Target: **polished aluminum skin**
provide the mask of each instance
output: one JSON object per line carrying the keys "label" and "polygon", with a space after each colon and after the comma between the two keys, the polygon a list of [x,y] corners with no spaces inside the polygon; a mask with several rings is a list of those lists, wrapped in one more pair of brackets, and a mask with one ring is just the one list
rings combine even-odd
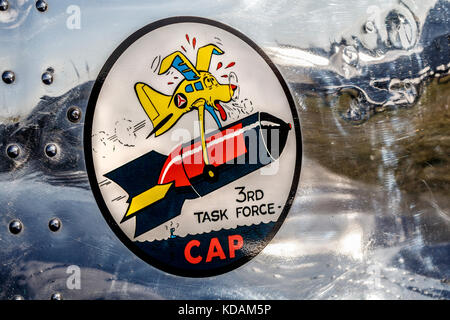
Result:
{"label": "polished aluminum skin", "polygon": [[[450,98],[449,72],[450,2],[443,0],[394,0],[211,1],[131,1],[1,0],[0,8],[0,103],[0,299],[394,299],[450,299]],[[303,163],[299,187],[290,213],[276,236],[258,256],[240,268],[220,276],[195,279],[169,275],[140,260],[119,241],[101,215],[87,181],[82,140],[85,110],[93,83],[107,58],[122,41],[142,26],[160,19],[182,15],[198,16],[216,20],[239,30],[256,42],[271,58],[287,81],[298,108],[303,138]]]}

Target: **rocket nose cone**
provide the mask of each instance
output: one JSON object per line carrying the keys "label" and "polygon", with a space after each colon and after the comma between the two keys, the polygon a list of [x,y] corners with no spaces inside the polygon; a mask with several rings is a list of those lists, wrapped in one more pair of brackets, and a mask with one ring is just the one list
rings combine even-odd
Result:
{"label": "rocket nose cone", "polygon": [[260,116],[260,124],[262,136],[264,140],[265,145],[270,155],[274,159],[278,159],[281,154],[285,148],[289,133],[292,127],[291,123],[287,123],[280,119],[270,114],[261,111]]}

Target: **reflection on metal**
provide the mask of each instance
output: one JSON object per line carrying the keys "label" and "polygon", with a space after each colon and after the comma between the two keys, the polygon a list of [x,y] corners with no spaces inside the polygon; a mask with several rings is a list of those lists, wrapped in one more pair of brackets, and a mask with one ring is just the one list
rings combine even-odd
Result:
{"label": "reflection on metal", "polygon": [[[417,16],[402,1],[397,8],[387,12],[384,18],[384,24],[376,28],[373,21],[369,21],[362,27],[369,33],[376,33],[376,48],[370,48],[365,42],[364,36],[353,35],[348,39],[343,39],[339,42],[332,43],[328,52],[320,48],[302,49],[282,46],[270,49],[275,59],[290,69],[297,67],[310,67],[291,76],[297,90],[306,94],[339,95],[352,92],[353,102],[344,110],[340,111],[340,117],[358,124],[367,120],[372,115],[388,109],[406,106],[411,106],[417,102],[423,90],[423,85],[435,78],[439,79],[448,76],[450,67],[449,30],[448,14],[449,4],[445,1],[438,1],[435,7],[431,9],[424,23],[420,25]],[[308,81],[295,79],[302,74]]]}
{"label": "reflection on metal", "polygon": [[[311,1],[236,1],[212,4],[202,0],[195,0],[187,9],[183,1],[167,4],[136,1],[110,1],[108,7],[80,2],[81,30],[66,27],[72,1],[53,1],[44,16],[36,12],[34,0],[9,2],[8,10],[0,12],[0,69],[12,69],[18,76],[12,85],[0,83],[0,223],[4,227],[0,234],[0,298],[48,299],[57,292],[66,299],[173,299],[177,298],[248,299],[450,299],[450,147],[449,70],[450,3],[443,0]],[[123,246],[108,227],[97,207],[87,182],[82,143],[83,117],[93,83],[106,59],[127,35],[150,22],[180,14],[175,5],[184,7],[183,15],[199,15],[231,25],[247,35],[263,48],[280,70],[297,100],[304,145],[304,160],[299,188],[290,213],[274,240],[253,260],[244,266],[219,277],[196,279],[170,276],[148,265]],[[45,87],[39,78],[49,65],[58,71],[57,81]],[[67,272],[72,264],[80,268],[79,289],[67,285],[77,273]],[[26,223],[18,236],[9,232],[7,228],[12,220]],[[117,152],[126,152],[126,147],[101,136],[105,148],[115,147]],[[49,232],[49,221],[56,217],[65,224],[57,233]],[[57,146],[57,154],[50,159],[44,151],[49,143]],[[80,112],[70,114],[71,106],[77,106]]]}

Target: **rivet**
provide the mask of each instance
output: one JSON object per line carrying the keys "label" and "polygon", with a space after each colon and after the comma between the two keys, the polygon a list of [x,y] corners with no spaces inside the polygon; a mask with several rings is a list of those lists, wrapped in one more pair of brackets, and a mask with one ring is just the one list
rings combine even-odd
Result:
{"label": "rivet", "polygon": [[42,0],[38,0],[36,3],[36,7],[38,11],[43,12],[45,12],[47,9],[48,7],[48,3],[47,5],[46,1]]}
{"label": "rivet", "polygon": [[43,73],[41,78],[43,83],[47,85],[49,85],[53,83],[53,72],[47,70]]}
{"label": "rivet", "polygon": [[367,21],[364,27],[364,30],[368,33],[373,33],[375,30],[375,26],[373,22],[371,21]]}
{"label": "rivet", "polygon": [[54,144],[47,144],[45,148],[45,152],[48,157],[54,157],[57,153],[57,146]]}
{"label": "rivet", "polygon": [[14,82],[15,80],[15,76],[14,72],[7,70],[8,71],[4,71],[2,75],[2,79],[6,84],[10,84]]}
{"label": "rivet", "polygon": [[62,296],[61,293],[54,293],[53,295],[52,293],[51,300],[62,300]]}
{"label": "rivet", "polygon": [[58,231],[60,229],[61,225],[61,221],[57,218],[54,218],[49,221],[49,229],[54,232]]}
{"label": "rivet", "polygon": [[23,226],[20,220],[14,220],[10,222],[9,227],[9,231],[13,234],[18,234],[22,231],[23,227]]}
{"label": "rivet", "polygon": [[5,11],[9,8],[9,4],[7,0],[0,0],[0,11]]}
{"label": "rivet", "polygon": [[348,64],[353,64],[357,62],[358,57],[358,53],[356,48],[352,46],[346,46],[343,50],[343,57],[344,61]]}
{"label": "rivet", "polygon": [[11,158],[13,159],[18,157],[20,153],[20,148],[16,145],[9,145],[6,150],[7,155]]}
{"label": "rivet", "polygon": [[81,118],[82,114],[81,109],[75,106],[73,106],[69,108],[67,112],[67,116],[69,120],[70,121],[75,123],[79,121]]}
{"label": "rivet", "polygon": [[10,299],[13,300],[24,300],[23,296],[19,295],[15,295]]}

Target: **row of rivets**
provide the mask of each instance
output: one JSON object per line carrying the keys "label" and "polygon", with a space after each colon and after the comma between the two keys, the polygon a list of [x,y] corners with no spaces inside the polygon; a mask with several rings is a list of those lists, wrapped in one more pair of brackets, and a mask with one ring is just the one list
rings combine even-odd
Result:
{"label": "row of rivets", "polygon": [[[14,234],[18,234],[22,231],[23,227],[22,221],[18,220],[14,220],[10,222],[9,228],[10,232]],[[57,232],[61,227],[61,222],[58,218],[54,218],[50,220],[48,225],[50,230],[53,232]],[[52,300],[62,300],[62,296],[61,293],[56,292],[58,293],[51,294],[53,295],[49,298]],[[14,295],[11,300],[24,300],[23,296],[19,295]]]}
{"label": "row of rivets", "polygon": [[[8,71],[4,71],[2,75],[2,79],[5,83],[10,84],[14,82],[15,80],[15,75],[13,71],[7,70]],[[52,83],[53,81],[53,72],[49,70],[47,70],[47,71],[43,73],[41,78],[42,78],[43,83],[48,85]],[[43,0],[38,0],[35,5],[36,5],[37,10],[41,12],[45,12],[47,10],[48,6],[47,2]],[[4,11],[8,10],[9,6],[9,2],[6,0],[0,0],[0,11]]]}
{"label": "row of rivets", "polygon": [[[53,75],[54,71],[51,67],[42,74],[41,79],[44,84],[49,85],[53,83]],[[15,80],[15,74],[12,70],[7,70],[2,73],[2,79],[4,83],[8,84],[12,84]]]}
{"label": "row of rivets", "polygon": [[[67,117],[70,122],[76,123],[80,121],[82,114],[82,112],[80,108],[75,106],[71,106],[68,110],[67,113]],[[11,144],[6,148],[6,152],[7,156],[13,159],[17,158],[20,154],[20,148],[19,146],[15,144]],[[57,155],[58,149],[57,145],[53,143],[50,143],[46,145],[44,150],[46,155],[51,158]]]}
{"label": "row of rivets", "polygon": [[[6,150],[6,154],[11,158],[14,159],[18,157],[20,153],[20,149],[18,145],[12,144],[13,145],[9,145]],[[48,157],[52,158],[53,157],[57,154],[57,147],[55,144],[51,143],[45,146],[45,153]]]}
{"label": "row of rivets", "polygon": [[[23,225],[21,221],[17,219],[10,221],[9,227],[9,231],[13,234],[19,234],[23,229]],[[60,229],[62,224],[60,220],[57,218],[52,218],[49,222],[48,226],[49,228],[52,232],[56,232]]]}
{"label": "row of rivets", "polygon": [[[71,107],[67,114],[68,117],[71,122],[78,122],[81,117],[81,110],[76,107]],[[19,220],[12,220],[9,226],[10,233],[19,234],[23,228],[23,223]],[[49,85],[53,82],[53,69],[49,69],[43,73],[41,79],[44,84]],[[15,81],[15,73],[9,70],[2,73],[2,80],[9,85]],[[8,157],[15,158],[20,154],[20,148],[16,145],[10,145],[7,149]],[[49,228],[53,233],[59,230],[61,226],[61,222],[58,218],[54,218],[49,221]],[[45,152],[48,157],[52,157],[56,155],[57,151],[57,148],[55,144],[48,144],[45,148]],[[37,10],[41,12],[45,12],[49,5],[43,0],[39,0],[35,2]],[[9,8],[9,4],[7,0],[0,0],[0,11],[5,11]],[[53,293],[50,300],[62,300],[62,295],[59,293]],[[11,299],[16,300],[25,300],[21,295],[16,295]]]}
{"label": "row of rivets", "polygon": [[[43,0],[37,0],[35,6],[36,4],[36,9],[41,12],[45,12],[47,10],[48,6],[48,4]],[[8,10],[9,6],[9,2],[6,0],[0,0],[0,11],[4,11]]]}
{"label": "row of rivets", "polygon": [[[50,299],[53,300],[62,300],[62,296],[61,293],[56,293],[52,294],[52,295]],[[23,296],[19,295],[14,295],[16,296],[13,296],[11,300],[24,300]]]}

